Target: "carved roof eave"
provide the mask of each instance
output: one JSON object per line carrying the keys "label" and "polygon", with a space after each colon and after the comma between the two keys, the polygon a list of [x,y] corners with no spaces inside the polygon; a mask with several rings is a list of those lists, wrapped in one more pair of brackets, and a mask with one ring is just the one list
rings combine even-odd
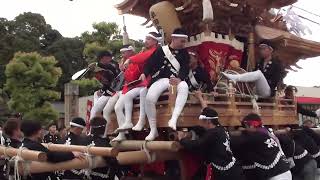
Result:
{"label": "carved roof eave", "polygon": [[258,36],[262,39],[270,40],[276,47],[276,52],[280,59],[285,62],[286,65],[290,65],[295,64],[298,60],[302,59],[315,57],[320,56],[320,43],[315,41],[309,40],[304,39],[297,36],[288,32],[283,31],[271,28],[265,26],[257,25],[255,29]]}
{"label": "carved roof eave", "polygon": [[[121,3],[117,4],[114,7],[119,10],[118,11],[120,15],[123,14],[130,14],[140,16],[147,18],[148,18],[150,5],[145,6],[147,5],[144,4],[148,1],[146,0],[123,0]],[[275,8],[279,8],[290,5],[298,1],[296,0],[247,0],[246,2],[253,7],[261,8],[262,7]],[[240,1],[236,3],[239,3],[244,2],[246,1]],[[178,0],[173,0],[174,2]]]}

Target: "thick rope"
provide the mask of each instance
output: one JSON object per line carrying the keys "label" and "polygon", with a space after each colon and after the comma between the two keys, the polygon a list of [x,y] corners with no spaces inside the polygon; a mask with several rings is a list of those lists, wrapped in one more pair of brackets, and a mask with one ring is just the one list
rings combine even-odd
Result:
{"label": "thick rope", "polygon": [[95,146],[94,142],[91,143],[93,144],[88,145],[85,150],[85,157],[88,162],[88,168],[85,169],[84,172],[86,179],[91,179],[91,175],[92,169],[94,169],[96,166],[95,159],[96,158],[89,153],[89,149],[94,146]]}
{"label": "thick rope", "polygon": [[12,159],[10,160],[14,161],[14,177],[16,180],[20,180],[21,178],[21,176],[19,174],[19,163],[21,162],[23,170],[23,176],[25,177],[30,174],[30,162],[26,161],[22,158],[22,151],[26,149],[27,148],[21,147],[18,150],[18,152],[16,156],[12,157]]}
{"label": "thick rope", "polygon": [[154,153],[150,153],[150,152],[147,148],[146,146],[147,142],[146,140],[142,145],[142,149],[145,153],[147,157],[147,162],[150,163],[154,162],[156,159],[156,154]]}

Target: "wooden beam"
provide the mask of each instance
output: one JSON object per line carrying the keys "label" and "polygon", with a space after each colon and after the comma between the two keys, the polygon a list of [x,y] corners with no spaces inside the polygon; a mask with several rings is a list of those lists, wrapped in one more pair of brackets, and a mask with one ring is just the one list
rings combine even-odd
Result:
{"label": "wooden beam", "polygon": [[118,153],[118,150],[114,148],[110,147],[98,147],[92,146],[92,147],[73,145],[57,144],[53,144],[49,143],[47,144],[43,143],[43,145],[49,149],[50,151],[63,152],[71,152],[76,151],[85,153],[87,150],[90,154],[98,156],[103,156],[116,157]]}
{"label": "wooden beam", "polygon": [[25,148],[21,150],[14,148],[10,147],[0,146],[0,155],[4,155],[7,156],[12,157],[16,156],[20,154],[20,155],[24,160],[39,161],[45,161],[47,160],[47,156],[45,152],[29,150]]}
{"label": "wooden beam", "polygon": [[111,143],[112,145],[120,151],[137,150],[141,150],[145,142],[145,146],[148,150],[153,151],[167,151],[176,152],[181,148],[179,143],[174,141],[142,141],[130,140],[126,140],[128,141],[115,142]]}

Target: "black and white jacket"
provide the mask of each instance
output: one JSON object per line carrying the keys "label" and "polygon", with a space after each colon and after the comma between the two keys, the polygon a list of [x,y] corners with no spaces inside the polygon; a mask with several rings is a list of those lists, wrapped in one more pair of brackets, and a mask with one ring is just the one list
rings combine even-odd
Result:
{"label": "black and white jacket", "polygon": [[189,71],[189,62],[190,58],[188,53],[186,49],[182,49],[176,50],[169,47],[170,50],[177,60],[179,62],[180,66],[180,70],[177,72],[172,65],[165,55],[163,51],[162,47],[158,47],[158,48],[153,54],[147,62],[144,69],[144,74],[147,76],[151,75],[150,76],[152,77],[151,84],[159,79],[164,78],[169,78],[173,76],[180,78],[181,80],[185,80],[187,78]]}
{"label": "black and white jacket", "polygon": [[309,152],[312,157],[316,160],[318,164],[318,169],[320,166],[320,149],[319,147],[312,137],[309,136],[305,131],[301,130],[296,130],[291,132],[293,136],[293,139]]}
{"label": "black and white jacket", "polygon": [[105,70],[100,72],[102,75],[103,76],[101,80],[100,78],[100,82],[102,85],[101,91],[103,95],[108,96],[112,96],[115,91],[115,84],[113,84],[114,81],[121,71],[120,71],[118,63],[115,61],[111,61],[110,63],[106,65],[104,64],[98,63],[98,67],[99,67]]}
{"label": "black and white jacket", "polygon": [[[86,146],[90,144],[90,140],[88,138],[79,136],[74,134],[75,133],[69,132],[67,136],[66,136],[64,140],[63,138],[60,142],[60,144],[73,145],[82,145]],[[68,170],[63,172],[62,179],[84,179],[84,172],[80,170]]]}
{"label": "black and white jacket", "polygon": [[215,176],[222,176],[235,178],[240,179],[242,178],[242,172],[241,167],[237,164],[230,147],[230,139],[229,135],[223,127],[218,127],[207,130],[204,135],[197,140],[191,140],[183,139],[179,142],[185,149],[202,154],[205,159],[207,163],[212,165]]}
{"label": "black and white jacket", "polygon": [[[27,138],[25,138],[22,143],[23,143],[23,147],[32,150],[45,152],[47,155],[47,161],[49,162],[56,163],[65,161],[72,160],[74,157],[73,153],[65,152],[54,152],[50,151],[40,143],[38,142],[36,142]],[[32,174],[27,177],[27,180],[50,180],[57,179],[57,176],[53,173],[49,172],[47,173],[40,173]]]}
{"label": "black and white jacket", "polygon": [[290,135],[286,134],[282,134],[277,136],[281,144],[282,149],[285,154],[287,159],[292,158],[294,162],[295,166],[291,169],[291,172],[294,174],[299,174],[303,169],[305,164],[307,164],[310,160],[314,159],[312,157],[305,148],[303,148],[300,144],[290,137]]}
{"label": "black and white jacket", "polygon": [[[243,162],[243,169],[246,171],[250,171],[251,174],[254,174],[257,179],[267,179],[276,176],[285,172],[289,171],[289,163],[285,162],[285,157],[275,139],[269,135],[267,129],[262,128],[254,132],[244,131],[240,137],[238,138],[237,142],[233,141],[233,145],[232,146],[239,150],[239,149],[244,153],[238,153],[240,161]],[[241,155],[245,155],[244,157]]]}
{"label": "black and white jacket", "polygon": [[278,60],[274,58],[270,61],[264,66],[264,62],[262,59],[257,65],[256,70],[260,70],[264,75],[270,87],[271,91],[271,96],[274,96],[278,85],[281,81],[283,78],[283,68],[279,60]]}
{"label": "black and white jacket", "polygon": [[200,66],[198,66],[198,67],[194,69],[190,69],[187,80],[185,81],[188,83],[190,92],[201,89],[204,92],[209,92],[213,91],[213,85],[211,80],[210,79],[209,75],[205,70],[205,69]]}
{"label": "black and white jacket", "polygon": [[[119,166],[116,158],[110,157],[104,157],[104,159],[107,165],[108,166],[104,167],[92,169],[91,173],[91,178],[95,180],[112,180],[115,178],[116,172],[119,168],[116,167],[120,167]],[[97,147],[111,147],[110,143],[109,145],[109,140],[108,138],[104,138],[97,136],[92,136],[88,138],[91,140],[91,144]]]}

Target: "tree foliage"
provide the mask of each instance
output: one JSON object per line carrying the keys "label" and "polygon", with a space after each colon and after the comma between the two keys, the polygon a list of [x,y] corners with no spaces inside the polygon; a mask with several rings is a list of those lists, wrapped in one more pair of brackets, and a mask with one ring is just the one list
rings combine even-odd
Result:
{"label": "tree foliage", "polygon": [[24,53],[18,52],[6,67],[5,73],[7,80],[6,78],[5,90],[9,92],[11,97],[8,103],[9,108],[13,111],[22,113],[23,118],[37,120],[45,123],[51,120],[56,120],[58,117],[58,113],[51,107],[50,101],[56,100],[60,98],[60,93],[52,90],[56,85],[61,75],[61,69],[56,66],[57,62],[54,57],[44,57],[37,53]]}
{"label": "tree foliage", "polygon": [[55,57],[58,62],[57,66],[61,67],[62,71],[62,75],[58,82],[57,86],[57,90],[58,90],[63,93],[64,89],[64,84],[70,82],[72,75],[78,71],[86,67],[88,65],[87,64],[82,55],[83,49],[84,49],[84,45],[82,41],[76,38],[62,38],[52,43],[46,50],[44,54],[47,55],[51,55]]}
{"label": "tree foliage", "polygon": [[79,85],[79,96],[84,96],[93,95],[95,91],[102,87],[102,85],[97,79],[93,78],[92,79],[84,78],[84,79],[72,81],[72,83]]}

